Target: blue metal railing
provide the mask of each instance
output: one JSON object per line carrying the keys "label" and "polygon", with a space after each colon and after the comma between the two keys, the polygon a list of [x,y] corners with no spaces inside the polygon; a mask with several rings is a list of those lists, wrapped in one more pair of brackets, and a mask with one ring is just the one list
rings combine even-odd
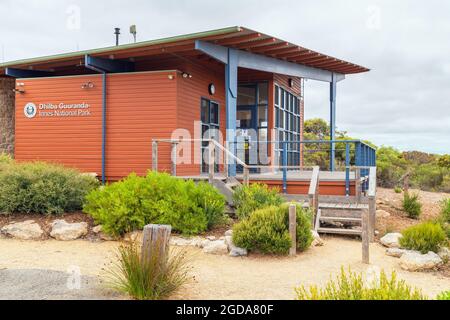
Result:
{"label": "blue metal railing", "polygon": [[[287,190],[288,170],[297,170],[305,165],[300,162],[300,146],[328,145],[345,144],[345,149],[336,149],[336,151],[344,151],[345,181],[346,194],[350,196],[350,172],[352,166],[358,167],[362,167],[361,172],[361,177],[367,177],[369,174],[369,167],[376,166],[376,149],[361,140],[305,140],[301,141],[261,141],[250,143],[250,145],[254,144],[259,145],[267,144],[276,146],[275,152],[279,153],[281,166],[278,167],[282,171],[283,187],[285,193]],[[328,151],[332,149],[308,149],[304,148],[303,153],[305,158],[310,153]],[[295,164],[290,163],[289,153],[299,154]],[[364,193],[368,188],[368,183],[365,179],[361,189]],[[333,161],[330,161],[330,171],[334,171]],[[307,166],[319,165],[317,163],[308,163]],[[252,162],[247,164],[252,167]],[[255,164],[254,167],[262,167]]]}

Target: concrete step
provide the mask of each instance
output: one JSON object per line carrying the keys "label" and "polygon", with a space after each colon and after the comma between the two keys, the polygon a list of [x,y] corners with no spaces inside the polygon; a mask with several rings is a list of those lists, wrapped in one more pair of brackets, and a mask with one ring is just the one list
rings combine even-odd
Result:
{"label": "concrete step", "polygon": [[360,230],[349,229],[337,228],[319,228],[318,231],[320,233],[331,234],[350,235],[356,235],[360,236],[362,235],[362,231]]}

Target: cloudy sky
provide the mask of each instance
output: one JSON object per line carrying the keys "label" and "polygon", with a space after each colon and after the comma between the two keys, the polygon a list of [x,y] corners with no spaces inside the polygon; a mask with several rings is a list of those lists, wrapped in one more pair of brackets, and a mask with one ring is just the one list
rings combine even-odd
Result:
{"label": "cloudy sky", "polygon": [[[102,1],[84,0],[1,0],[0,5],[0,62],[77,50],[114,45],[113,27],[122,27],[122,43],[133,41],[127,30],[132,23],[138,26],[138,41],[237,25],[245,26],[295,43],[313,49],[369,67],[373,71],[365,74],[350,76],[338,85],[338,108],[337,119],[338,129],[347,131],[354,137],[370,140],[379,145],[391,145],[403,150],[419,150],[438,153],[450,153],[450,2],[442,0],[389,0],[317,1],[211,0],[129,0],[125,1],[109,0]],[[329,118],[328,85],[308,80],[306,88],[306,118],[318,117]]]}

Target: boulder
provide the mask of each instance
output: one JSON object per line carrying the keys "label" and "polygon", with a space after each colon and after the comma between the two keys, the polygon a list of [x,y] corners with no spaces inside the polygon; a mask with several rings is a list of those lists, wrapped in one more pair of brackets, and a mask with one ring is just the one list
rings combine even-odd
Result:
{"label": "boulder", "polygon": [[76,223],[68,223],[64,220],[55,220],[52,224],[52,229],[50,233],[51,237],[55,238],[57,240],[64,241],[68,241],[75,240],[87,235],[88,231],[88,225],[86,222]]}
{"label": "boulder", "polygon": [[386,251],[386,255],[393,257],[400,258],[402,257],[402,255],[408,252],[409,252],[409,250],[397,248],[388,248]]}
{"label": "boulder", "polygon": [[100,226],[96,226],[91,230],[96,234],[97,234],[100,239],[104,241],[114,241],[118,239],[114,237],[107,234],[103,232],[103,228],[102,225],[98,225]]}
{"label": "boulder", "polygon": [[215,241],[218,239],[214,236],[209,236],[205,238],[208,240],[211,241]]}
{"label": "boulder", "polygon": [[192,246],[192,240],[180,237],[172,236],[170,239],[170,245],[177,246],[182,246],[180,247],[188,246]]}
{"label": "boulder", "polygon": [[124,235],[123,240],[126,242],[142,242],[143,240],[143,232],[141,231],[132,231],[134,232],[130,232]]}
{"label": "boulder", "polygon": [[448,262],[450,259],[450,249],[446,247],[442,247],[439,251],[438,254],[440,257],[444,262]]}
{"label": "boulder", "polygon": [[311,229],[312,235],[314,239],[311,245],[311,246],[315,247],[318,246],[322,246],[324,245],[324,241],[321,238],[317,231]]}
{"label": "boulder", "polygon": [[1,233],[9,237],[22,240],[36,240],[41,239],[44,234],[44,232],[40,226],[32,220],[27,220],[29,221],[8,224],[1,229]]}
{"label": "boulder", "polygon": [[225,232],[225,237],[232,236],[233,234],[233,230],[229,230]]}
{"label": "boulder", "polygon": [[103,229],[102,225],[98,225],[98,226],[93,227],[92,231],[96,234],[97,234],[101,233]]}
{"label": "boulder", "polygon": [[400,247],[399,240],[402,236],[402,234],[398,233],[389,233],[380,239],[380,241],[385,247],[392,248],[398,248]]}
{"label": "boulder", "polygon": [[247,256],[248,254],[248,250],[244,248],[240,248],[238,247],[233,243],[232,236],[226,236],[225,239],[225,241],[227,245],[229,251],[229,255],[232,257],[236,257]]}
{"label": "boulder", "polygon": [[225,241],[218,240],[216,241],[210,241],[210,243],[206,246],[203,248],[203,252],[208,254],[212,254],[219,255],[228,254],[228,247]]}
{"label": "boulder", "polygon": [[405,270],[410,271],[419,271],[432,269],[442,264],[443,262],[441,258],[437,254],[433,252],[429,252],[426,254],[422,254],[416,251],[410,251],[405,253],[404,253],[400,259],[400,267]]}
{"label": "boulder", "polygon": [[388,212],[384,210],[377,210],[376,213],[376,217],[381,218],[387,218],[391,216],[392,215]]}

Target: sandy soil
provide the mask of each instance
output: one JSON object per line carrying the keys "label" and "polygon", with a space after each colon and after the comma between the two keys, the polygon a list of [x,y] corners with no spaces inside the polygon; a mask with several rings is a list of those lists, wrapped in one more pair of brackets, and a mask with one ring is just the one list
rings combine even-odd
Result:
{"label": "sandy soil", "polygon": [[[233,258],[225,256],[204,255],[200,249],[187,248],[192,266],[190,282],[172,299],[294,299],[294,287],[301,285],[323,285],[331,276],[339,273],[341,266],[350,267],[356,271],[365,271],[375,265],[387,271],[396,270],[400,278],[419,288],[432,297],[445,290],[450,290],[450,279],[437,273],[413,273],[402,271],[398,266],[398,259],[386,256],[384,248],[374,243],[371,248],[372,266],[366,266],[361,263],[361,241],[334,237],[326,237],[326,246],[313,248],[293,258],[285,257],[265,257],[253,255],[246,258]],[[83,276],[94,276],[104,281],[105,273],[104,268],[109,265],[114,257],[118,243],[114,242],[93,243],[87,241],[61,242],[49,240],[38,242],[27,242],[8,239],[0,239],[0,269],[14,270],[21,269],[37,269],[67,272],[73,266],[79,267]],[[110,299],[111,295],[104,295],[104,299]],[[36,296],[35,292],[30,291],[30,296]]]}

